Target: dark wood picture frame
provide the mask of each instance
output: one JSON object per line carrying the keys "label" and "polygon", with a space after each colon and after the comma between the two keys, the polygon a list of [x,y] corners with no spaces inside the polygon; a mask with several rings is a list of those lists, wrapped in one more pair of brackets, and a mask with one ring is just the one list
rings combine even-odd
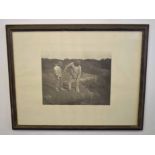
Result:
{"label": "dark wood picture frame", "polygon": [[[10,92],[11,108],[12,124],[12,128],[15,129],[55,129],[72,130],[76,129],[81,130],[105,130],[103,129],[110,130],[142,130],[143,128],[144,109],[145,95],[146,74],[147,64],[148,39],[149,29],[149,25],[145,24],[138,24],[140,25],[134,24],[76,24],[74,25],[66,24],[64,25],[6,25],[7,48],[8,54],[8,66],[9,74]],[[139,101],[138,116],[137,125],[131,126],[133,125],[110,125],[106,126],[100,125],[20,125],[18,124],[16,98],[15,76],[13,46],[13,40],[12,33],[15,32],[27,32],[29,31],[130,31],[141,31],[142,33],[141,61],[140,80],[139,97]]]}

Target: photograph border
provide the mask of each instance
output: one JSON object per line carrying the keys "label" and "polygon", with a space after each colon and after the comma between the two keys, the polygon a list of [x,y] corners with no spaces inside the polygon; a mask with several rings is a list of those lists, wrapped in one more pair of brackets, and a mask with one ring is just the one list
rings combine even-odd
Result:
{"label": "photograph border", "polygon": [[[11,111],[12,125],[12,129],[23,129],[23,130],[27,129],[40,130],[44,129],[44,130],[48,129],[59,130],[59,129],[64,130],[142,130],[143,128],[144,110],[145,96],[146,74],[147,64],[148,42],[149,29],[149,25],[147,24],[54,24],[50,25],[6,25],[7,50],[8,58],[9,83],[10,89],[10,95]],[[15,76],[14,64],[13,47],[13,40],[12,33],[15,32],[27,32],[29,31],[33,31],[31,32],[38,31],[130,31],[141,31],[142,33],[141,59],[140,78],[139,98],[138,111],[138,116],[137,125],[20,125],[18,124],[16,98]]]}

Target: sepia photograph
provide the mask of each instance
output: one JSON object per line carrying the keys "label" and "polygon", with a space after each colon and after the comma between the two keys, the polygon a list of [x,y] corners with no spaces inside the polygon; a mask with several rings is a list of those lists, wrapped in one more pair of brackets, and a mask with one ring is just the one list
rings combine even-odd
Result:
{"label": "sepia photograph", "polygon": [[76,104],[85,105],[110,105],[110,89],[111,69],[111,59],[109,58],[102,59],[98,60],[94,59],[63,59],[65,60],[54,59],[42,58],[42,70],[43,100],[43,104],[67,104],[72,105]]}

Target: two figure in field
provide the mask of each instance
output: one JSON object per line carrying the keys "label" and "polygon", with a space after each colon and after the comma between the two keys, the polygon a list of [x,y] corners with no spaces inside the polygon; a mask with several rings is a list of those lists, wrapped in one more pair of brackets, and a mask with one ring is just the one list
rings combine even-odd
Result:
{"label": "two figure in field", "polygon": [[63,85],[65,81],[67,83],[67,85],[69,92],[72,88],[72,83],[75,82],[75,88],[76,92],[80,92],[79,85],[81,74],[81,68],[80,61],[76,60],[75,62],[72,62],[66,65],[63,71],[62,67],[63,65],[61,61],[58,62],[54,67],[54,71],[56,78],[56,91],[64,90]]}

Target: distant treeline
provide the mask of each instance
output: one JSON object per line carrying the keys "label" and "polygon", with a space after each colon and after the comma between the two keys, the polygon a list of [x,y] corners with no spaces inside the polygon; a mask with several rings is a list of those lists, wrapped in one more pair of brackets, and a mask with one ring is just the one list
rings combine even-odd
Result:
{"label": "distant treeline", "polygon": [[51,67],[52,67],[57,63],[60,61],[63,63],[63,68],[68,64],[75,61],[75,60],[79,60],[83,71],[89,73],[98,73],[102,70],[101,69],[111,70],[111,59],[107,58],[108,59],[102,59],[98,60],[94,59],[66,59],[62,60],[58,59],[54,59],[42,58],[42,67],[45,69],[51,69]]}

